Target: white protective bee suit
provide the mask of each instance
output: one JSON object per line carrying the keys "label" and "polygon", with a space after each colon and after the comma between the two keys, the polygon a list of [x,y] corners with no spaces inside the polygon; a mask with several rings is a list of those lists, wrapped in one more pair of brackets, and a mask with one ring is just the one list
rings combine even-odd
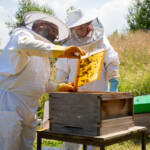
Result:
{"label": "white protective bee suit", "polygon": [[[105,48],[106,52],[101,72],[100,79],[93,82],[87,84],[83,86],[79,87],[79,91],[109,91],[109,80],[112,79],[118,79],[119,77],[118,66],[119,68],[119,60],[118,55],[110,44],[105,34],[104,35],[104,30],[102,25],[98,19],[97,17],[93,18],[89,16],[87,17],[80,9],[76,9],[71,12],[67,22],[66,24],[71,30],[71,35],[70,39],[63,45],[68,46],[73,45],[81,47],[86,53],[88,53],[98,49]],[[68,83],[74,81],[74,78],[76,74],[77,60],[62,59],[59,58],[56,63],[57,71],[57,75],[56,80],[59,84],[61,82]],[[78,36],[75,32],[73,28],[74,27],[88,22],[92,20],[91,24],[93,28],[86,37],[83,38]],[[81,150],[81,145],[79,144],[73,144],[65,142],[64,141],[62,148],[62,150]],[[99,150],[99,148],[88,146],[88,150]]]}
{"label": "white protective bee suit", "polygon": [[[48,57],[58,57],[58,55],[64,52],[64,47],[56,46],[49,41],[34,32],[30,28],[22,27],[16,29],[13,33],[8,43],[2,53],[0,57],[0,150],[32,150],[37,124],[37,120],[36,113],[38,105],[38,100],[44,92],[54,92],[56,89],[56,84],[52,83],[49,79],[50,73],[50,68],[49,61]],[[32,13],[25,16],[26,20],[33,24],[35,20],[49,18],[47,19],[52,19],[56,20],[51,22],[57,22],[57,19],[48,15],[44,18],[43,18],[44,14],[39,12],[37,17],[32,18]],[[67,27],[62,23],[58,20],[59,24],[63,26],[69,31]],[[70,34],[66,32],[67,37]]]}

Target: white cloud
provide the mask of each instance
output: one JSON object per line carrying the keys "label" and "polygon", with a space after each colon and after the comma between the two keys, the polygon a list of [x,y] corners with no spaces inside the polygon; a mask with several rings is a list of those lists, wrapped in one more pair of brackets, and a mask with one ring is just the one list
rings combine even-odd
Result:
{"label": "white cloud", "polygon": [[116,30],[121,31],[127,27],[126,16],[128,12],[128,7],[131,2],[131,0],[114,0],[110,2],[108,2],[106,3],[99,8],[95,9],[96,8],[93,8],[89,11],[92,13],[97,14],[105,29],[105,31],[108,35],[109,34]]}
{"label": "white cloud", "polygon": [[6,11],[4,8],[5,7],[0,6],[0,13],[2,13]]}
{"label": "white cloud", "polygon": [[[66,10],[71,6],[76,4],[74,3],[76,3],[80,0],[50,0],[52,1],[46,0],[33,0],[34,2],[39,3],[40,7],[42,5],[50,6],[49,7],[53,9],[59,19],[64,20],[66,15]],[[11,1],[17,2],[20,0],[13,0]]]}
{"label": "white cloud", "polygon": [[71,6],[76,4],[79,0],[56,0],[58,1],[54,0],[50,0],[52,1],[46,0],[34,0],[34,1],[39,3],[39,5],[46,5],[53,9],[56,14],[56,15],[59,19],[64,20],[66,15],[66,10]]}
{"label": "white cloud", "polygon": [[80,0],[50,0],[52,1],[46,0],[34,0],[34,1],[39,3],[41,5],[46,5],[51,7],[55,9],[53,10],[56,10],[58,12],[63,11],[67,9],[69,9],[67,8],[74,4],[78,1]]}
{"label": "white cloud", "polygon": [[19,0],[10,0],[13,2],[19,2]]}
{"label": "white cloud", "polygon": [[[128,7],[132,0],[112,0],[114,1],[106,2],[100,7],[98,7],[99,3],[98,1],[96,6],[95,4],[95,7],[91,7],[90,4],[92,2],[89,2],[89,6],[87,7],[81,7],[84,11],[90,14],[90,13],[97,14],[105,29],[106,34],[110,34],[117,29],[120,32],[127,27],[126,17],[128,12]],[[71,5],[76,6],[77,3],[80,7],[80,1],[78,0],[52,0],[50,4],[51,7],[54,8],[55,11],[57,16],[58,16],[63,22],[66,16],[66,11]],[[63,4],[63,8],[62,6],[61,4]],[[48,0],[44,0],[47,1],[48,3]]]}
{"label": "white cloud", "polygon": [[4,23],[0,22],[0,30],[1,28],[0,33],[0,43],[3,45],[0,45],[0,49],[5,47],[5,46],[9,39],[9,31],[7,27]]}

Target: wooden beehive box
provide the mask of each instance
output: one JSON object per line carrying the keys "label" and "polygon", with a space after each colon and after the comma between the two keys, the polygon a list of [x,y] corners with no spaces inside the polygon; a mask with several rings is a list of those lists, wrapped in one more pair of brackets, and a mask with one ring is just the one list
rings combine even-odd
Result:
{"label": "wooden beehive box", "polygon": [[120,131],[125,130],[129,128],[134,126],[133,109],[133,93],[127,92],[123,93],[119,92],[95,92],[93,93],[87,92],[83,93],[51,93],[50,96],[49,106],[50,114],[50,130],[52,131],[70,133],[84,135],[91,135],[96,136],[103,135]]}

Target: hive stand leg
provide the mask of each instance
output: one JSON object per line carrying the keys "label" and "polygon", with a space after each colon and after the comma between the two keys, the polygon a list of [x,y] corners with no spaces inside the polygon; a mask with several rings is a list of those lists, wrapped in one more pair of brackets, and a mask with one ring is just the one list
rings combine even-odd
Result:
{"label": "hive stand leg", "polygon": [[140,134],[142,134],[141,136],[141,140],[142,144],[141,142],[142,150],[146,150],[146,132],[145,131]]}
{"label": "hive stand leg", "polygon": [[83,150],[87,150],[87,145],[83,144]]}
{"label": "hive stand leg", "polygon": [[100,146],[100,150],[105,150],[105,145],[101,145],[103,146]]}
{"label": "hive stand leg", "polygon": [[41,150],[41,136],[39,132],[37,132],[37,150]]}

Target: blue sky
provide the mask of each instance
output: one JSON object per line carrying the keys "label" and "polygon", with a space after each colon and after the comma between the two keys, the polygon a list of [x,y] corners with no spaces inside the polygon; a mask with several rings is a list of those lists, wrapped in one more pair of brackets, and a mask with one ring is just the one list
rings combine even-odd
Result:
{"label": "blue sky", "polygon": [[[128,12],[128,8],[131,3],[132,0],[34,0],[32,1],[36,1],[41,5],[46,5],[51,7],[54,11],[56,15],[60,20],[65,21],[66,15],[66,11],[69,7],[73,5],[76,8],[81,8],[87,13],[97,14],[104,27],[105,33],[108,35],[112,33],[116,30],[120,31],[118,32],[123,32],[124,29],[127,28],[126,16]],[[0,5],[0,36],[1,42],[0,49],[4,48],[7,43],[9,39],[8,31],[9,33],[9,31],[4,22],[9,20],[9,18],[13,18],[15,20],[13,17],[18,8],[18,0],[1,0]]]}

